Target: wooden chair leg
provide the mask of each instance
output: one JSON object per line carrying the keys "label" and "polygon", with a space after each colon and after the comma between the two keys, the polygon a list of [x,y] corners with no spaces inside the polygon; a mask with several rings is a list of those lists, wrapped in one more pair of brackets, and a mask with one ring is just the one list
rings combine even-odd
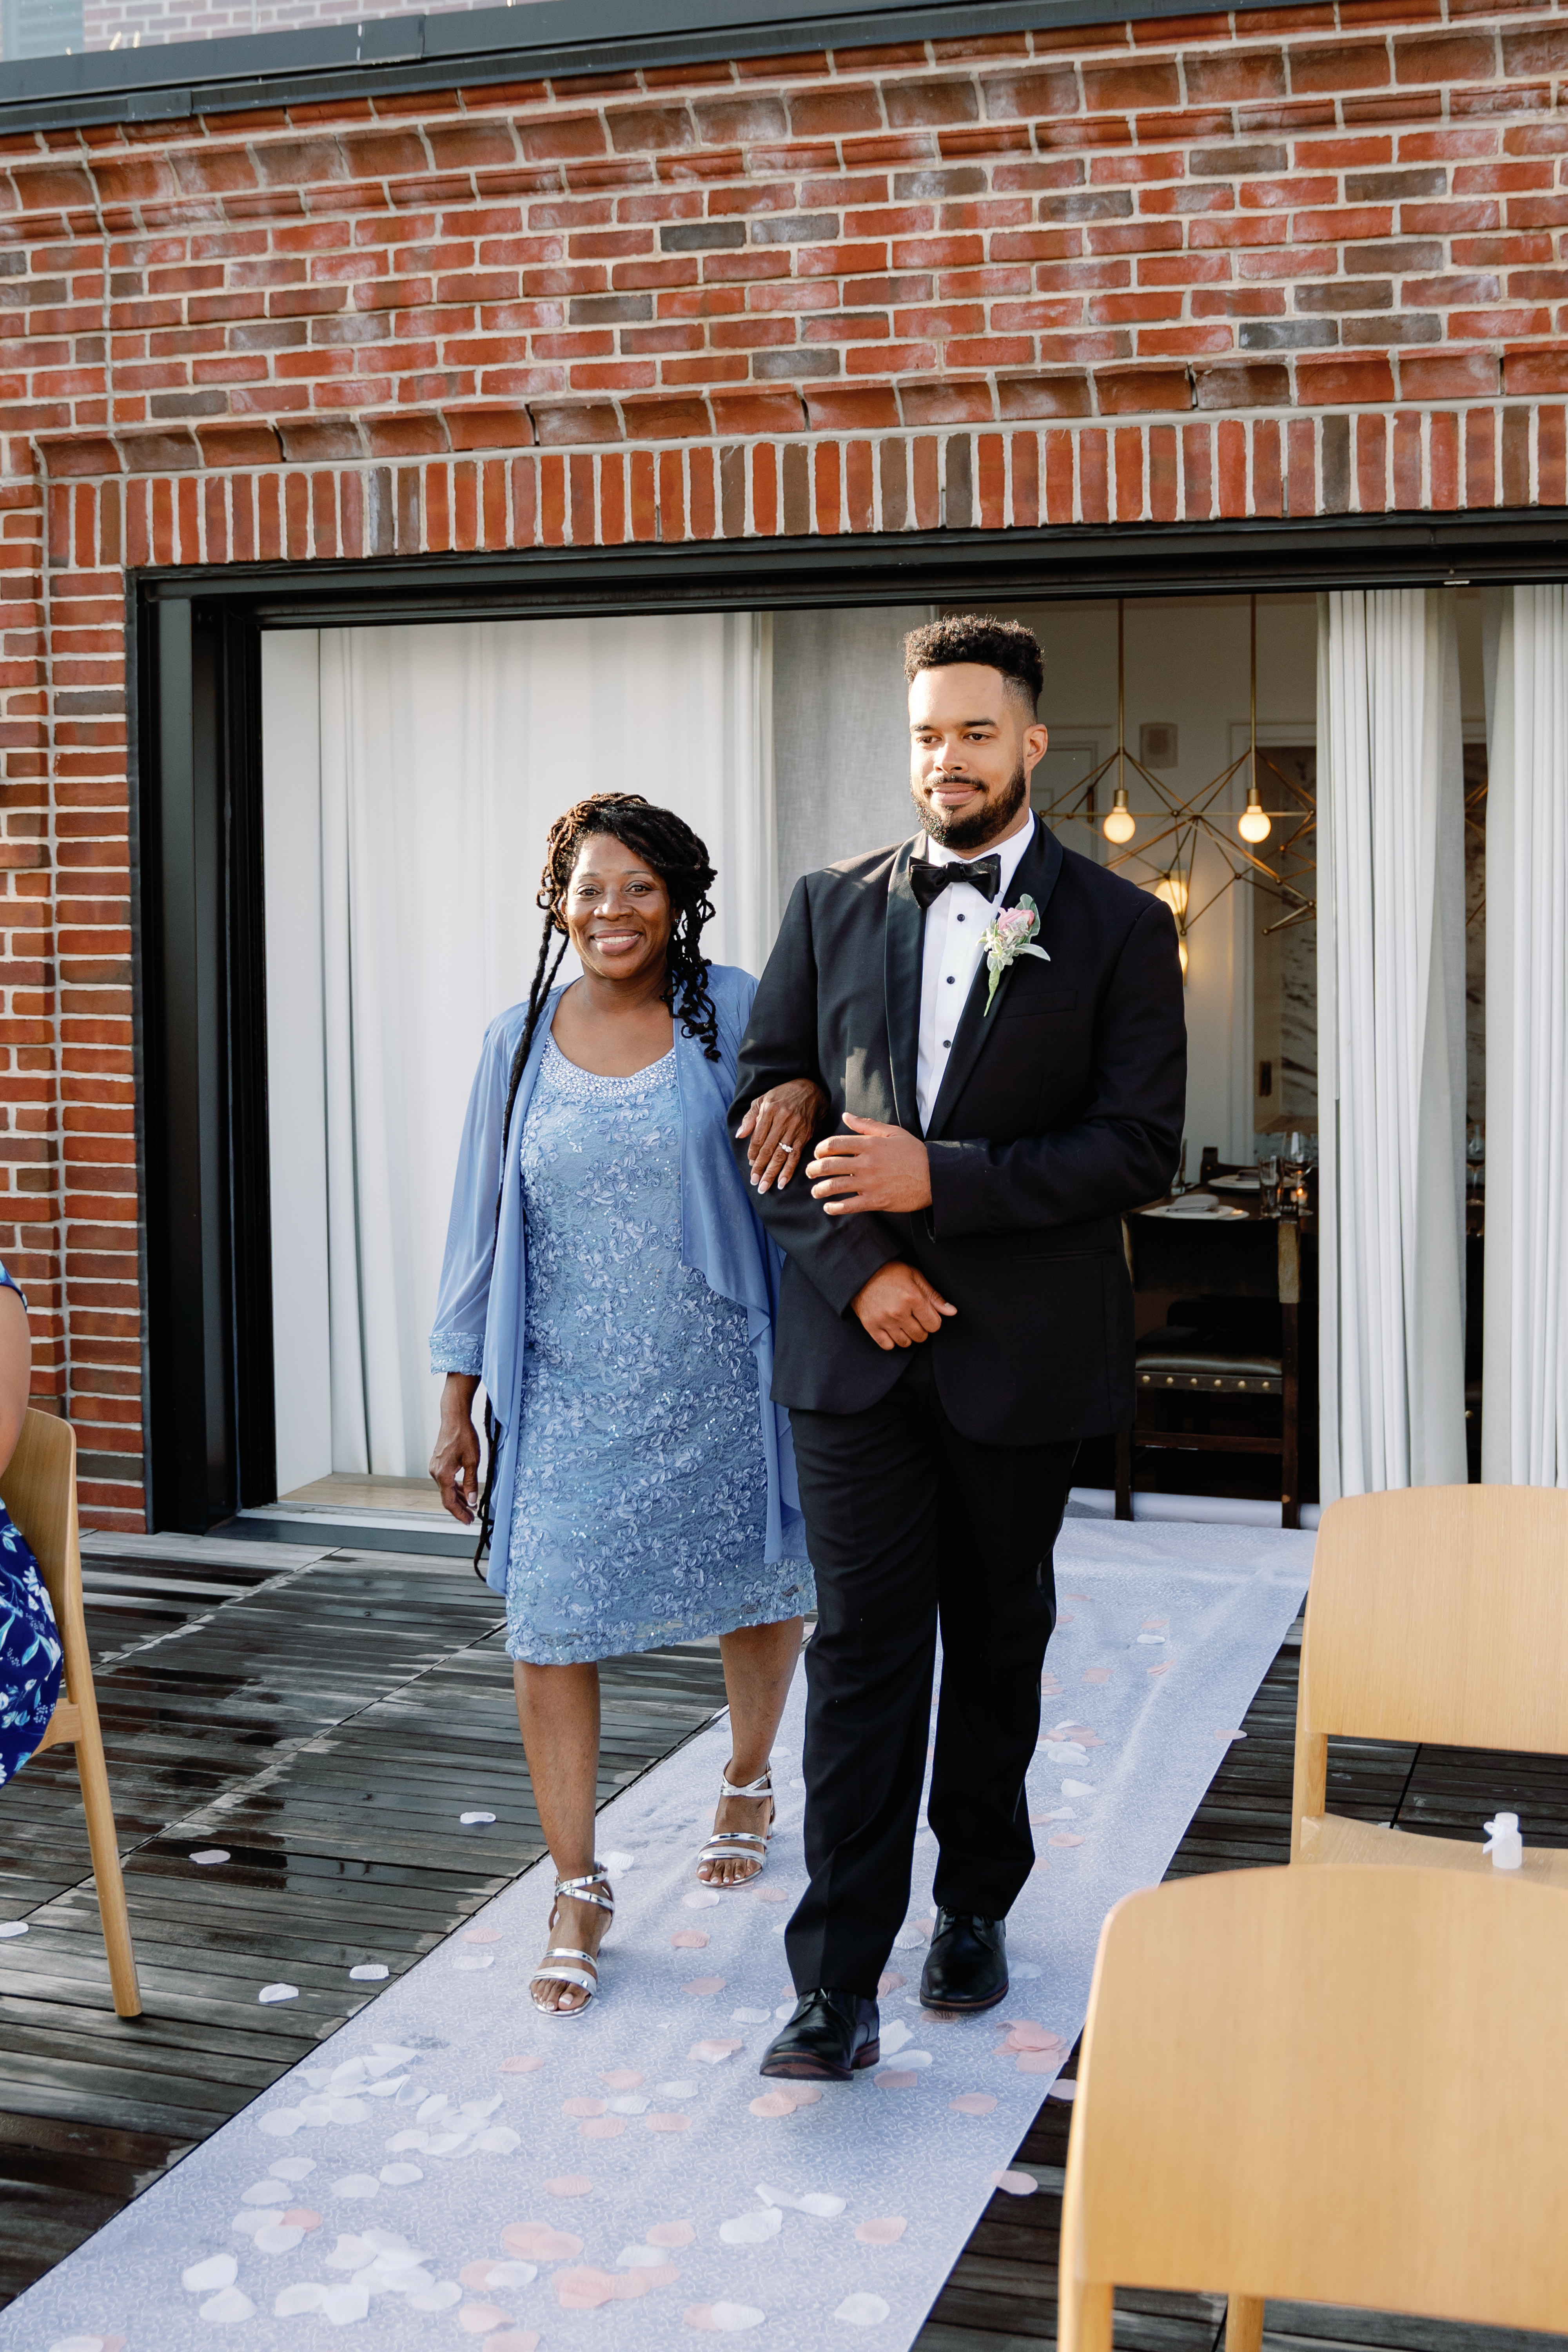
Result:
{"label": "wooden chair leg", "polygon": [[1132,1499],[1132,1433],[1124,1430],[1117,1433],[1115,1438],[1115,1517],[1120,1520],[1131,1520],[1133,1517]]}
{"label": "wooden chair leg", "polygon": [[1264,2325],[1265,2306],[1263,2299],[1234,2294],[1228,2296],[1225,2339],[1225,2352],[1260,2352]]}
{"label": "wooden chair leg", "polygon": [[76,1753],[115,2012],[124,2019],[141,2016],[142,2009],[105,1759],[92,1685],[89,1680],[77,1690],[82,1725],[76,1742]]}
{"label": "wooden chair leg", "polygon": [[1296,1738],[1294,1753],[1290,1859],[1293,1864],[1301,1860],[1301,1824],[1303,1818],[1320,1819],[1326,1810],[1327,1735],[1311,1731],[1308,1647],[1304,1639],[1298,1690]]}
{"label": "wooden chair leg", "polygon": [[1074,2276],[1065,2263],[1059,2273],[1058,2352],[1112,2352],[1114,2290],[1110,2285],[1084,2283]]}

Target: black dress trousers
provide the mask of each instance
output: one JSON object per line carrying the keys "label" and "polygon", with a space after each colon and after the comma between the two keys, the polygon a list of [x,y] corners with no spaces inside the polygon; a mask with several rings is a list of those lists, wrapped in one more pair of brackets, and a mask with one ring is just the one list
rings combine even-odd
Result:
{"label": "black dress trousers", "polygon": [[800,1494],[818,1594],[818,1623],[805,1654],[807,1682],[805,1854],[811,1880],[786,1931],[786,1951],[796,1990],[832,1989],[871,1996],[906,1914],[928,1739],[938,1623],[943,1657],[929,1820],[940,1845],[934,1899],[946,1909],[1001,1919],[1016,1898],[1035,1860],[1023,1781],[1038,1738],[1041,1667],[1056,1614],[1052,1555],[1069,1487],[1077,1442],[989,1446],[961,1436],[942,1411],[931,1362],[942,1335],[913,1349],[891,1391],[867,1411],[845,1414],[791,1409]]}

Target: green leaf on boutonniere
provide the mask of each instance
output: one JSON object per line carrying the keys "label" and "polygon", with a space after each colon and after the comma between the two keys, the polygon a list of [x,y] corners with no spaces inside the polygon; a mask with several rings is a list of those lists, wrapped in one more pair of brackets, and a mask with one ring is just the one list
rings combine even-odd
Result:
{"label": "green leaf on boutonniere", "polygon": [[1032,941],[1039,927],[1039,911],[1031,896],[1022,893],[1017,906],[1002,909],[984,932],[981,946],[986,957],[989,977],[985,1015],[991,1011],[1002,978],[1018,958],[1026,954],[1049,962],[1048,953]]}

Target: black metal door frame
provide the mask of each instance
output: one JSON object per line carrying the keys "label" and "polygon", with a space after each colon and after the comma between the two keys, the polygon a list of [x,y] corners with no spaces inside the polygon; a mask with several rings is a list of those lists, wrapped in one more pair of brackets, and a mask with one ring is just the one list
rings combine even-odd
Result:
{"label": "black metal door frame", "polygon": [[128,589],[135,690],[131,756],[138,1060],[143,1077],[139,1140],[145,1233],[148,1527],[197,1533],[276,1495],[261,808],[260,646],[264,629],[468,619],[937,601],[954,603],[1517,581],[1568,578],[1568,509],[1238,523],[929,533],[152,571],[132,575]]}

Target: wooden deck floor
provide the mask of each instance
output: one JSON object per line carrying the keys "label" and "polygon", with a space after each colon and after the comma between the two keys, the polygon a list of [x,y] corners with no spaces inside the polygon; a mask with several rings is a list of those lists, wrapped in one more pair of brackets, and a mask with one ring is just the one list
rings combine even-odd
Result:
{"label": "wooden deck floor", "polygon": [[[0,1916],[28,1919],[27,1937],[0,1943],[0,2304],[12,2298],[370,1999],[374,1988],[347,1986],[347,1966],[375,1958],[399,1973],[542,1853],[495,1601],[465,1567],[382,1552],[316,1556],[258,1544],[209,1558],[97,1555],[89,1564],[89,1615],[148,2015],[123,2024],[110,2010],[70,1753],[36,1759],[0,1803]],[[919,2338],[920,2352],[1034,2352],[1054,2341],[1057,2233],[1070,2108],[1047,2100],[1017,2158],[1041,2183],[1033,2198],[994,2198]],[[1367,1819],[1468,1835],[1502,1801],[1522,1811],[1531,1843],[1568,1843],[1568,1761],[1344,1745],[1331,1758],[1331,1805]],[[1297,1646],[1287,1641],[1171,1867],[1173,1875],[1284,1861],[1288,1846]],[[602,1801],[701,1727],[723,1701],[716,1648],[704,1644],[616,1662],[606,1670]],[[1383,2347],[1393,2352],[1520,2352],[1561,2342],[1375,2315],[1269,2305],[1269,2331],[1280,2352]],[[1117,2340],[1123,2352],[1215,2352],[1224,2315],[1217,2298],[1128,2294],[1118,2300]],[[301,1987],[299,2002],[258,2008],[258,1984],[279,1976]],[[192,1868],[191,1849],[223,1845],[232,1860],[215,1874]],[[495,1811],[493,1828],[458,1831],[462,1810]]]}

